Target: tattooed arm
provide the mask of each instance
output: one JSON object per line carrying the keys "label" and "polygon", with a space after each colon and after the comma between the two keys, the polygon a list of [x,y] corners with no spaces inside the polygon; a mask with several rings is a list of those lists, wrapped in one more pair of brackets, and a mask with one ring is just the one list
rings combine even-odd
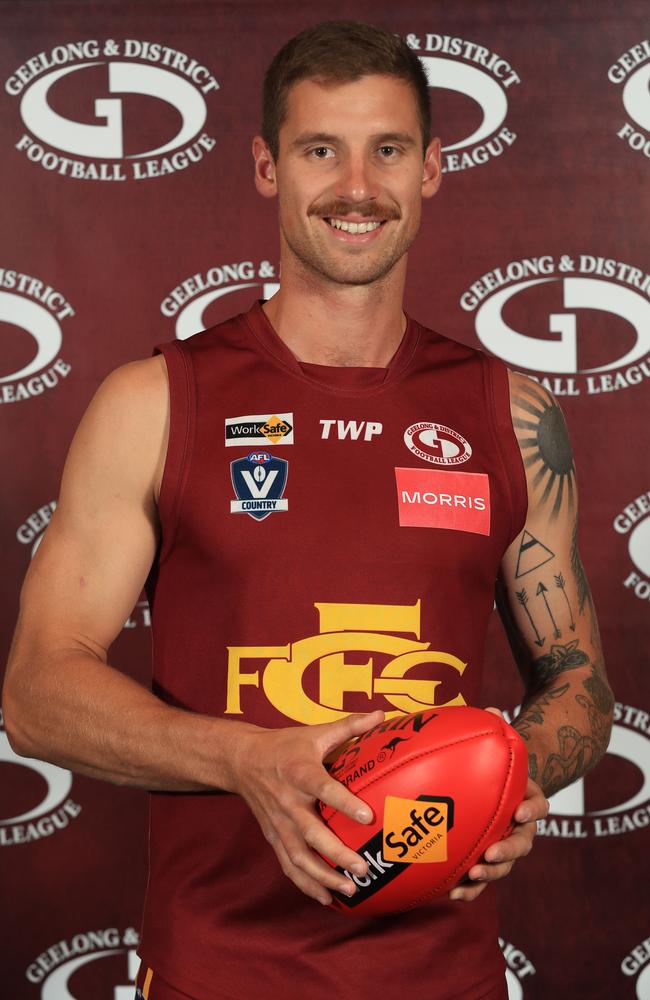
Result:
{"label": "tattooed arm", "polygon": [[528,490],[528,513],[525,527],[504,556],[496,601],[526,688],[521,712],[513,724],[528,745],[530,775],[548,796],[572,782],[594,766],[606,751],[610,735],[614,700],[606,676],[594,606],[577,545],[577,493],[575,471],[570,443],[560,408],[547,390],[521,374],[509,373],[513,421],[525,467]]}

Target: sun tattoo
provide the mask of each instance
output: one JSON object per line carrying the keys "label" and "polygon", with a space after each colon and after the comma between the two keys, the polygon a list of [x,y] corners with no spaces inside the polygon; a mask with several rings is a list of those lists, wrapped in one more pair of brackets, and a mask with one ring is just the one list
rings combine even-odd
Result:
{"label": "sun tattoo", "polygon": [[546,397],[532,384],[524,384],[515,398],[516,406],[530,416],[518,416],[512,421],[519,432],[518,437],[526,468],[534,470],[533,487],[542,489],[541,503],[553,502],[550,518],[556,520],[566,495],[570,512],[575,506],[576,482],[572,451],[561,410],[555,401]]}

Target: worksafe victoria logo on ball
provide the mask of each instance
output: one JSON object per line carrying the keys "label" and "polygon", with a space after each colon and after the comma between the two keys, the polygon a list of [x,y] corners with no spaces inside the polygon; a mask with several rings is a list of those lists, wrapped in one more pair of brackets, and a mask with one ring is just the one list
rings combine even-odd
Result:
{"label": "worksafe victoria logo on ball", "polygon": [[466,39],[433,33],[411,33],[406,36],[407,45],[419,56],[431,88],[436,88],[436,120],[443,135],[443,173],[455,172],[481,165],[502,154],[512,146],[517,137],[507,124],[511,90],[521,83],[520,77],[507,59],[483,45]]}
{"label": "worksafe victoria logo on ball", "polygon": [[465,312],[474,313],[476,334],[482,345],[512,368],[529,374],[557,396],[599,395],[630,388],[650,377],[650,275],[636,265],[591,253],[566,254],[531,257],[499,264],[476,279],[461,295],[460,306]]}
{"label": "worksafe victoria logo on ball", "polygon": [[103,40],[88,39],[59,45],[29,57],[5,79],[5,91],[17,100],[23,129],[14,146],[29,161],[47,171],[78,180],[117,181],[151,179],[180,171],[200,162],[215,147],[216,139],[204,128],[208,115],[208,103],[220,87],[212,72],[197,59],[168,45],[141,39]]}

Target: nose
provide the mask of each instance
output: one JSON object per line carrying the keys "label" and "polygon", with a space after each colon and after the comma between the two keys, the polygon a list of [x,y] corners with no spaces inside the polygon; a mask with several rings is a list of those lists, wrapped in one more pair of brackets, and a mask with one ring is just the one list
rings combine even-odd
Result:
{"label": "nose", "polygon": [[336,195],[342,199],[356,203],[376,198],[378,193],[378,186],[372,164],[367,156],[360,152],[351,152],[346,156],[341,165],[335,188]]}

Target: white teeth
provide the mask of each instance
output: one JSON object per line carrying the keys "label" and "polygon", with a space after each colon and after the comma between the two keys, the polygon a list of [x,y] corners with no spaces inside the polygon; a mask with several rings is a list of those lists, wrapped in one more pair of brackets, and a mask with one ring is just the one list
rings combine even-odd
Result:
{"label": "white teeth", "polygon": [[371,222],[363,223],[347,222],[342,219],[331,218],[327,220],[333,227],[352,234],[361,234],[373,231],[380,226],[381,222]]}

